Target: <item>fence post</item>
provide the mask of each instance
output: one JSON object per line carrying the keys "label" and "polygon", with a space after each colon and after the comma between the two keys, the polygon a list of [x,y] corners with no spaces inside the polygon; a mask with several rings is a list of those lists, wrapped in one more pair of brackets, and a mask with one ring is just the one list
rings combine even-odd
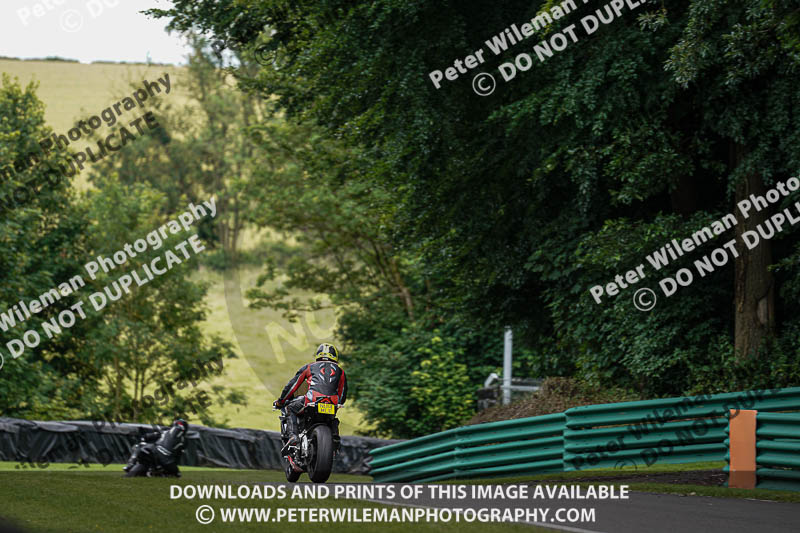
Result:
{"label": "fence post", "polygon": [[505,329],[504,340],[504,354],[503,375],[502,398],[502,405],[508,405],[511,400],[512,372],[512,348],[513,336],[511,328],[508,325]]}
{"label": "fence post", "polygon": [[754,489],[756,485],[756,432],[757,410],[745,410],[737,411],[730,409],[729,428],[730,454],[729,479],[728,486],[732,488]]}

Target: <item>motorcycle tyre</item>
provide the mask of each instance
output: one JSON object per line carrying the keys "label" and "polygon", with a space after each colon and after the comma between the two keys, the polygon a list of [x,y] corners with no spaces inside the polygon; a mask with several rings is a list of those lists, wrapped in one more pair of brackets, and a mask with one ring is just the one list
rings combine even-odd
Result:
{"label": "motorcycle tyre", "polygon": [[318,425],[313,429],[312,439],[314,456],[309,458],[308,465],[308,473],[311,480],[315,483],[323,483],[327,481],[331,474],[333,463],[333,446],[331,430],[327,425]]}

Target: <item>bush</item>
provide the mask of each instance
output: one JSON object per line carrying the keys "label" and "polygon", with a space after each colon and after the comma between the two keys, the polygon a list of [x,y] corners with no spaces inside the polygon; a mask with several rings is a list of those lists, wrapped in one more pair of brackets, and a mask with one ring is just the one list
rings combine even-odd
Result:
{"label": "bush", "polygon": [[800,366],[797,361],[800,356],[800,328],[794,326],[785,331],[783,335],[769,340],[759,357],[742,360],[738,359],[730,339],[726,336],[720,336],[709,348],[707,356],[702,362],[691,366],[692,385],[684,395],[710,394],[743,390],[792,387],[800,384]]}
{"label": "bush", "polygon": [[[456,361],[456,351],[445,349],[441,337],[433,336],[429,345],[416,349],[424,358],[419,364],[419,369],[411,372],[411,396],[421,407],[422,416],[419,421],[417,432],[422,433],[438,432],[458,426],[474,412],[473,404],[464,402],[464,397],[471,397],[475,390],[470,383],[467,365]],[[464,355],[461,350],[458,355]]]}
{"label": "bush", "polygon": [[33,58],[28,61],[52,61],[63,62],[78,63],[80,62],[76,59],[63,58],[58,56],[48,56],[44,58]]}
{"label": "bush", "polygon": [[380,437],[411,438],[459,426],[475,412],[476,392],[487,375],[496,370],[502,359],[501,335],[465,328],[454,322],[433,325],[420,321],[408,323],[402,311],[377,308],[369,312],[344,312],[340,318],[340,338],[346,338],[351,342],[345,362],[351,396],[355,399],[367,422],[375,427],[367,434]]}

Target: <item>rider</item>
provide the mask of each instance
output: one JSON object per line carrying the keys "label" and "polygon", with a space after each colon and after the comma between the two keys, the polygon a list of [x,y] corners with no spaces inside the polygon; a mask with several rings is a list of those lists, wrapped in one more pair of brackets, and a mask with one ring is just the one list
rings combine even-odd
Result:
{"label": "rider", "polygon": [[[296,443],[298,435],[298,415],[307,402],[315,402],[320,398],[328,398],[332,403],[341,405],[346,402],[347,384],[345,373],[338,365],[339,353],[334,344],[324,343],[317,348],[314,363],[304,365],[288,383],[283,390],[279,399],[274,402],[274,406],[280,408],[286,406],[288,439],[284,449]],[[292,399],[294,394],[302,384],[307,381],[309,385],[308,392],[303,396]],[[334,442],[338,444],[338,424],[334,424],[333,429]]]}
{"label": "rider", "polygon": [[150,432],[145,434],[142,438],[142,442],[134,446],[131,457],[123,470],[127,472],[136,464],[137,460],[149,466],[160,466],[165,474],[181,477],[178,467],[179,460],[185,447],[185,438],[189,425],[184,419],[176,418],[169,430]]}

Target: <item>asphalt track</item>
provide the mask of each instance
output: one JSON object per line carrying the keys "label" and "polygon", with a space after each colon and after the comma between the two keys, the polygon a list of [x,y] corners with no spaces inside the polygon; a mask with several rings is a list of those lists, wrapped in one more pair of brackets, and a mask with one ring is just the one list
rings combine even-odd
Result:
{"label": "asphalt track", "polygon": [[417,499],[369,499],[373,502],[405,506],[443,508],[479,508],[483,507],[506,508],[525,507],[550,508],[549,520],[553,520],[554,509],[570,507],[581,508],[595,508],[596,521],[592,523],[581,523],[523,522],[557,531],[567,531],[578,533],[746,533],[800,532],[800,504],[744,499],[670,495],[649,493],[631,492],[627,500],[587,500],[541,499],[524,501],[520,500],[480,500],[472,499],[450,500],[421,497]]}

